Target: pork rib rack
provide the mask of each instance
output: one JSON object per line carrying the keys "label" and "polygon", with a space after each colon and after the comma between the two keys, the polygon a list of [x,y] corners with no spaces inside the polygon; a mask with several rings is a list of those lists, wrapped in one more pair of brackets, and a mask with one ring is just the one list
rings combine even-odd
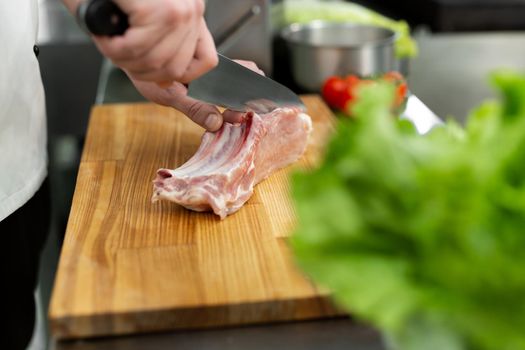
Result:
{"label": "pork rib rack", "polygon": [[215,133],[207,132],[203,135],[200,147],[192,158],[177,169],[159,169],[154,184],[153,202],[162,199],[175,202],[189,209],[197,211],[212,211],[223,219],[241,208],[253,193],[254,186],[275,171],[296,161],[304,153],[312,126],[311,118],[299,110],[290,108],[279,108],[267,114],[259,115],[251,112],[247,113],[243,122],[239,124],[224,123],[222,128]]}

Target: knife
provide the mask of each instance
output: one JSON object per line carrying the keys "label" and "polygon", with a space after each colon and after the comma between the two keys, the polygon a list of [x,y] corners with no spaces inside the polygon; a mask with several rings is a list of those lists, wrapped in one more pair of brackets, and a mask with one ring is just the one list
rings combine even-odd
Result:
{"label": "knife", "polygon": [[[218,66],[190,83],[188,87],[188,96],[232,110],[244,112],[250,110],[261,113],[265,113],[279,107],[295,107],[305,110],[305,106],[296,94],[286,87],[237,63],[218,53]],[[82,28],[95,35],[115,36],[124,34],[129,27],[128,17],[112,0],[89,0],[82,3],[78,8],[76,16]]]}
{"label": "knife", "polygon": [[431,110],[415,95],[410,92],[405,109],[401,116],[401,118],[411,121],[414,125],[419,134],[425,134],[429,131],[434,127],[438,125],[442,125],[443,121]]}

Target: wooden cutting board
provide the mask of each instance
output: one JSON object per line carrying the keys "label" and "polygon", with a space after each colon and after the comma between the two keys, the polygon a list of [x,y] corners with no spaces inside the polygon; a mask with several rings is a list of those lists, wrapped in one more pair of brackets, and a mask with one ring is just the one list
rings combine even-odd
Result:
{"label": "wooden cutting board", "polygon": [[97,106],[93,108],[51,302],[49,315],[52,333],[57,338],[72,338],[189,328],[219,326],[326,317],[339,313],[330,303],[325,292],[320,291],[295,268],[285,237],[291,233],[295,220],[294,211],[289,195],[288,174],[296,167],[308,168],[315,164],[334,125],[334,116],[318,96],[304,96],[304,101],[313,120],[314,130],[305,155],[298,163],[276,173],[255,188],[255,194],[238,212],[222,221],[213,214],[192,212],[170,202],[151,203],[152,181],[159,167],[176,168],[192,156],[198,147],[203,130],[173,109],[150,104],[129,104]]}

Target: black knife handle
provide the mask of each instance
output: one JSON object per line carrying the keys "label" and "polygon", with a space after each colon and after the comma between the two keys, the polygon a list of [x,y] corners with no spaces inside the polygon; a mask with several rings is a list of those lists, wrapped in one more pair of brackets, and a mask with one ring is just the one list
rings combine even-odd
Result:
{"label": "black knife handle", "polygon": [[128,17],[112,0],[87,0],[78,7],[77,14],[77,18],[83,28],[94,35],[105,36],[115,36],[124,34],[129,27]]}

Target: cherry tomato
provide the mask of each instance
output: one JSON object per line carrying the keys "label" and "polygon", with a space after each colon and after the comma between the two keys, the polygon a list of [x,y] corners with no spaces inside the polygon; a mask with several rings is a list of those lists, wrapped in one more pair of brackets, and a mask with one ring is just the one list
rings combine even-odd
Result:
{"label": "cherry tomato", "polygon": [[391,71],[383,75],[383,79],[390,82],[394,83],[396,87],[395,94],[394,107],[398,107],[402,105],[405,100],[408,90],[408,88],[405,79],[399,72],[395,71]]}
{"label": "cherry tomato", "polygon": [[396,107],[402,105],[406,97],[408,91],[408,87],[406,83],[401,83],[401,84],[397,86],[396,91],[395,102],[394,102]]}
{"label": "cherry tomato", "polygon": [[332,76],[327,79],[324,84],[322,90],[322,94],[324,98],[329,105],[334,108],[344,108],[343,100],[345,95],[348,88],[347,83],[341,77]]}
{"label": "cherry tomato", "polygon": [[399,72],[395,71],[391,71],[384,74],[383,77],[384,80],[392,82],[396,84],[396,85],[399,84],[406,82],[405,81],[404,77]]}
{"label": "cherry tomato", "polygon": [[344,77],[333,76],[328,78],[323,85],[322,92],[324,98],[330,107],[344,111],[348,116],[352,114],[351,109],[356,96],[356,89],[366,85],[376,84],[378,80],[383,80],[388,82],[392,82],[395,86],[395,100],[392,107],[396,108],[402,106],[406,98],[408,88],[405,79],[399,72],[391,71],[380,77],[374,78],[362,79],[355,75],[349,75],[343,78]]}
{"label": "cherry tomato", "polygon": [[355,75],[348,75],[345,79],[346,82],[351,88],[356,86],[361,80],[360,78]]}
{"label": "cherry tomato", "polygon": [[354,92],[355,86],[353,87],[348,87],[346,93],[345,91],[343,102],[342,100],[343,105],[340,109],[348,113],[348,115],[351,115],[350,111],[351,111],[352,106],[355,99],[355,95]]}

